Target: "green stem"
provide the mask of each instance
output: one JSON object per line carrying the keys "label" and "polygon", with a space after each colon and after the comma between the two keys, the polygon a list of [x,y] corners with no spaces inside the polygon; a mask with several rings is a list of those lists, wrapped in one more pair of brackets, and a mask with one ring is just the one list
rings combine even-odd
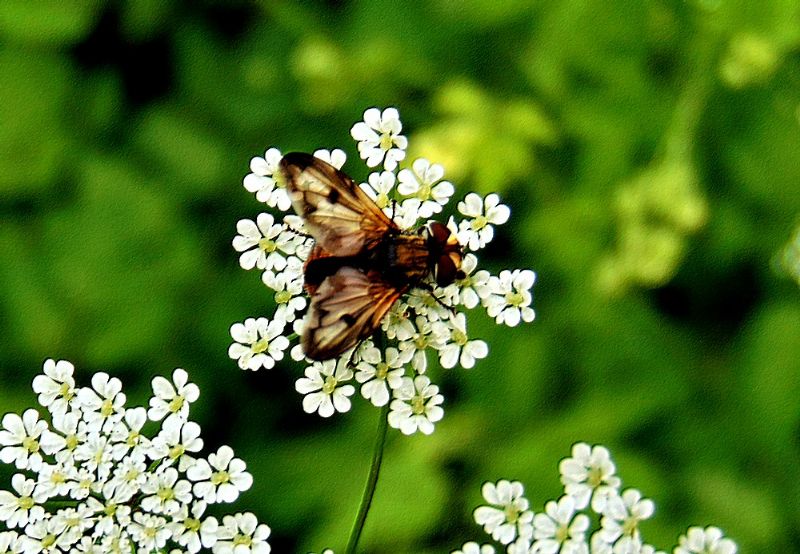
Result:
{"label": "green stem", "polygon": [[372,460],[367,482],[362,497],[361,503],[345,550],[345,554],[354,554],[360,538],[373,498],[381,466],[388,424],[389,402],[380,411],[377,435],[373,452]]}

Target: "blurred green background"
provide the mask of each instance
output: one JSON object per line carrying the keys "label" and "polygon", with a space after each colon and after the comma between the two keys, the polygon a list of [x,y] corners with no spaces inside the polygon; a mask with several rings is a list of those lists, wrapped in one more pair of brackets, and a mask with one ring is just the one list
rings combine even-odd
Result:
{"label": "blurred green background", "polygon": [[293,385],[302,368],[289,362],[250,375],[226,356],[231,323],[272,312],[271,300],[257,273],[242,271],[231,245],[237,219],[254,218],[262,208],[240,185],[251,157],[274,145],[284,151],[343,146],[351,156],[345,170],[366,178],[348,131],[367,107],[397,105],[415,154],[443,164],[460,197],[470,190],[499,191],[513,214],[482,262],[487,268],[530,267],[537,271],[536,322],[510,330],[496,327],[479,309],[471,317],[471,329],[490,344],[490,357],[468,371],[433,372],[444,391],[446,415],[432,437],[403,437],[391,429],[384,469],[362,543],[365,552],[445,552],[483,534],[471,520],[483,481],[504,477],[523,481],[535,511],[560,492],[557,463],[579,439],[609,446],[626,485],[657,501],[657,515],[642,526],[647,542],[669,549],[690,524],[717,524],[747,552],[800,552],[800,289],[774,262],[798,223],[800,204],[800,4],[795,0],[619,0],[356,2],[3,0],[0,6],[0,412],[21,411],[36,401],[29,384],[46,356],[72,360],[85,384],[94,371],[105,370],[123,379],[131,403],[147,402],[150,377],[184,366],[203,393],[193,411],[209,448],[228,443],[248,462],[256,483],[234,508],[253,511],[273,528],[273,551],[342,550],[366,476],[378,412],[363,403],[327,422],[303,413]]}

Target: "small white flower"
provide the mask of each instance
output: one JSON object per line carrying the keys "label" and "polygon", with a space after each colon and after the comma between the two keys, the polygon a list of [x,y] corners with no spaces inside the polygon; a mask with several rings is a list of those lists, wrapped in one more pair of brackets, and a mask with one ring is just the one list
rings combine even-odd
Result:
{"label": "small white flower", "polygon": [[212,516],[202,519],[206,506],[205,502],[200,501],[193,504],[191,510],[187,505],[182,506],[180,511],[173,515],[173,519],[169,524],[172,534],[172,539],[185,548],[187,552],[194,554],[204,548],[211,548],[217,542],[218,521]]}
{"label": "small white flower", "polygon": [[33,391],[38,394],[38,402],[53,414],[66,412],[70,403],[75,396],[75,382],[73,377],[74,367],[70,362],[62,360],[56,361],[48,359],[44,362],[43,375],[37,375],[33,381]]}
{"label": "small white flower", "polygon": [[488,286],[490,275],[488,271],[484,270],[474,271],[477,267],[477,257],[471,253],[467,253],[462,260],[461,270],[464,275],[463,279],[457,280],[455,286],[457,293],[457,297],[452,304],[461,304],[470,309],[475,308],[483,299],[488,297],[491,293]]}
{"label": "small white flower", "polygon": [[298,244],[303,238],[288,230],[284,224],[275,222],[274,217],[268,213],[260,213],[255,222],[248,219],[242,219],[237,224],[237,230],[239,234],[235,236],[232,243],[235,250],[242,253],[239,260],[241,268],[248,270],[255,268],[262,270],[283,270],[287,265],[286,255],[294,254]]}
{"label": "small white flower", "polygon": [[575,515],[576,506],[574,498],[568,495],[563,495],[558,502],[550,501],[545,506],[545,513],[536,514],[533,520],[534,531],[533,536],[534,542],[532,546],[534,551],[543,554],[588,554],[588,547],[584,537],[590,523],[588,516],[581,514]]}
{"label": "small white flower", "polygon": [[433,214],[441,212],[443,205],[447,204],[454,191],[453,185],[447,181],[440,181],[445,173],[442,166],[438,164],[432,164],[423,157],[414,161],[411,169],[402,169],[398,175],[398,192],[406,196],[414,196],[420,203],[418,210],[418,218],[430,218]]}
{"label": "small white flower", "polygon": [[675,548],[674,554],[735,554],[737,551],[737,545],[731,540],[723,537],[722,531],[718,527],[709,526],[704,529],[701,527],[693,527],[689,528],[686,535],[679,538],[679,546]]}
{"label": "small white flower", "polygon": [[71,465],[75,450],[79,444],[86,440],[89,431],[86,422],[81,420],[81,413],[77,410],[69,412],[53,414],[52,419],[52,427],[55,432],[43,432],[41,439],[41,447],[44,452],[55,456],[57,462],[67,465]]}
{"label": "small white flower", "polygon": [[603,513],[608,496],[616,495],[620,485],[620,479],[615,475],[616,469],[608,451],[604,446],[598,446],[591,447],[585,443],[576,443],[572,449],[572,457],[564,459],[560,462],[559,469],[561,476],[561,481],[565,486],[565,493],[575,498],[576,508],[581,509],[586,507],[591,499],[593,510],[599,514]]}
{"label": "small white flower", "polygon": [[413,369],[419,373],[424,373],[427,368],[427,357],[426,352],[428,349],[439,350],[446,344],[448,337],[441,326],[434,326],[430,320],[424,317],[416,317],[416,325],[413,335],[405,339],[400,339],[399,347],[400,351],[406,353],[410,352],[412,356],[411,362]]}
{"label": "small white flower", "polygon": [[97,478],[96,473],[86,468],[80,468],[70,478],[75,481],[76,485],[71,491],[71,496],[73,499],[80,500],[87,498],[91,494],[98,491],[101,488],[102,484],[97,482]]}
{"label": "small white flower", "polygon": [[459,241],[473,251],[483,248],[493,239],[494,231],[492,225],[500,225],[506,223],[510,216],[510,209],[505,205],[499,203],[499,196],[493,193],[482,199],[477,193],[470,193],[458,205],[459,212],[468,218],[459,224]]}
{"label": "small white flower", "polygon": [[315,157],[339,169],[341,169],[345,163],[347,158],[346,153],[342,150],[337,148],[332,150],[322,149],[316,150],[313,154]]}
{"label": "small white flower", "polygon": [[0,430],[0,460],[4,463],[14,463],[18,469],[30,469],[34,471],[38,470],[42,462],[42,457],[40,453],[40,437],[47,428],[47,422],[39,419],[39,414],[36,409],[30,408],[24,412],[22,417],[13,413],[5,414],[2,419],[2,430]]}
{"label": "small white flower", "polygon": [[411,351],[402,353],[393,347],[386,348],[384,361],[381,351],[372,344],[362,350],[360,360],[356,367],[357,371],[355,377],[358,382],[362,383],[361,390],[362,396],[378,407],[386,405],[390,400],[389,388],[394,389],[400,386],[405,369],[404,366],[411,360]]}
{"label": "small white flower", "polygon": [[376,108],[370,108],[364,112],[363,121],[355,124],[351,131],[351,135],[358,143],[358,148],[361,158],[365,160],[368,167],[375,167],[383,162],[385,170],[392,171],[397,167],[397,163],[405,158],[405,150],[407,146],[407,140],[405,136],[399,134],[402,128],[396,108],[388,108],[381,112]]}
{"label": "small white flower", "polygon": [[640,534],[638,526],[641,521],[648,519],[653,515],[655,507],[651,500],[642,498],[640,491],[633,489],[627,489],[620,495],[610,496],[607,501],[601,522],[602,530],[600,531],[606,543],[614,543],[620,541],[624,544],[630,543],[641,544]]}
{"label": "small white flower", "polygon": [[266,151],[265,157],[254,157],[250,163],[251,173],[244,178],[243,184],[246,190],[255,194],[257,200],[285,212],[291,208],[291,202],[285,189],[279,181],[274,178],[279,163],[282,158],[281,152],[273,147]]}
{"label": "small white flower", "polygon": [[[142,429],[148,420],[147,415],[147,411],[143,407],[127,408],[124,417],[111,431],[112,448],[114,453],[112,458],[119,460],[128,453],[128,451],[134,448],[145,448],[149,447],[149,439],[141,433]],[[188,417],[188,408],[184,415]],[[177,406],[177,401],[171,405]],[[151,399],[151,407],[153,400]],[[186,405],[188,407],[188,401]]]}
{"label": "small white flower", "polygon": [[410,435],[419,430],[424,434],[429,435],[434,431],[434,423],[442,419],[444,412],[440,405],[443,403],[444,399],[437,386],[432,384],[427,376],[419,375],[412,380],[410,377],[404,377],[400,386],[393,391],[394,397],[390,406],[391,411],[388,416],[388,422],[391,427],[398,429],[405,435]]}
{"label": "small white flower", "polygon": [[217,532],[218,539],[212,550],[213,554],[269,554],[271,548],[267,541],[271,531],[267,524],[259,524],[255,516],[251,512],[225,516]]}
{"label": "small white flower", "polygon": [[187,471],[187,477],[194,482],[193,490],[196,497],[210,503],[224,502],[228,503],[233,502],[238,498],[239,493],[250,488],[253,481],[252,475],[246,471],[246,463],[238,458],[234,458],[233,450],[229,446],[222,445],[216,453],[209,454],[208,461],[201,458],[191,467]]}
{"label": "small white flower", "polygon": [[189,421],[185,422],[177,418],[168,418],[163,421],[161,432],[152,440],[152,452],[150,456],[155,459],[165,458],[170,463],[179,461],[178,470],[183,472],[195,462],[194,458],[187,453],[197,453],[203,448],[203,441],[200,437],[201,432],[200,427],[197,423]]}
{"label": "small white flower", "polygon": [[474,512],[474,518],[477,523],[498,542],[507,545],[514,541],[518,535],[528,537],[532,528],[533,512],[529,510],[529,501],[523,496],[524,492],[523,485],[517,481],[500,480],[496,484],[489,482],[484,483],[481,493],[490,506],[479,506]]}
{"label": "small white flower", "polygon": [[458,363],[465,369],[474,367],[476,359],[484,359],[488,354],[488,344],[482,340],[469,340],[466,328],[466,317],[464,313],[457,313],[449,319],[444,327],[450,336],[449,341],[439,350],[440,362],[443,368],[450,369]]}
{"label": "small white flower", "polygon": [[241,369],[257,370],[262,367],[269,369],[273,367],[276,361],[283,359],[284,351],[289,345],[289,340],[282,334],[286,323],[278,318],[271,321],[262,317],[257,319],[253,318],[246,319],[244,323],[234,323],[230,330],[231,336],[236,342],[231,345],[228,352],[229,357],[236,360]]}
{"label": "small white flower", "polygon": [[174,414],[183,419],[188,417],[190,404],[199,398],[199,389],[196,384],[188,382],[188,374],[184,369],[176,368],[172,376],[172,382],[161,376],[154,377],[152,381],[153,396],[149,403],[150,407],[146,414],[152,420],[157,422],[169,414]]}
{"label": "small white flower", "polygon": [[97,474],[102,481],[109,475],[114,461],[112,445],[108,436],[97,433],[91,433],[88,437],[86,441],[79,444],[75,451],[74,459],[81,462],[81,467]]}
{"label": "small white flower", "polygon": [[64,531],[64,523],[54,518],[49,518],[30,523],[25,529],[24,544],[23,551],[27,554],[39,553],[44,554],[59,553],[64,551],[59,546],[58,542],[59,535]]}
{"label": "small white flower", "polygon": [[149,552],[155,549],[160,549],[165,547],[166,543],[172,536],[172,531],[167,525],[167,519],[156,515],[137,512],[133,516],[133,520],[127,529],[131,538],[139,546],[139,552]]}
{"label": "small white flower", "polygon": [[192,500],[191,485],[187,480],[179,480],[179,472],[174,467],[168,467],[158,472],[149,474],[146,482],[142,485],[141,492],[145,495],[141,500],[141,506],[144,511],[160,514],[173,514],[179,511],[182,505],[187,504]]}
{"label": "small white flower", "polygon": [[30,523],[40,520],[45,516],[44,507],[37,505],[46,499],[35,494],[35,480],[26,478],[22,473],[13,475],[11,483],[13,489],[17,494],[0,489],[0,521],[5,522],[7,528],[24,527]]}
{"label": "small white flower", "polygon": [[353,378],[353,373],[348,366],[348,361],[344,356],[336,359],[317,362],[306,368],[304,377],[297,380],[295,386],[297,392],[306,395],[303,399],[303,408],[306,413],[318,412],[321,417],[329,417],[336,412],[348,412],[351,406],[350,396],[355,392],[355,388],[349,384],[345,384]]}
{"label": "small white flower", "polygon": [[35,492],[45,499],[60,496],[65,497],[70,495],[72,491],[78,484],[70,478],[74,473],[74,469],[71,465],[67,467],[61,464],[49,464],[43,463],[38,472]]}
{"label": "small white flower", "polygon": [[491,294],[483,300],[489,316],[495,318],[496,323],[505,324],[510,327],[516,326],[520,321],[531,322],[535,317],[535,312],[530,306],[532,299],[531,289],[535,280],[535,273],[530,270],[503,270],[499,276],[491,276],[488,286]]}
{"label": "small white flower", "polygon": [[81,388],[78,393],[78,398],[81,407],[83,420],[89,425],[90,430],[106,431],[112,428],[114,424],[121,420],[124,414],[125,394],[121,392],[122,384],[119,379],[111,377],[103,372],[98,372],[91,377],[92,388]]}
{"label": "small white flower", "polygon": [[380,209],[390,212],[386,214],[391,218],[392,204],[392,192],[395,186],[395,174],[390,171],[384,171],[380,172],[374,172],[369,175],[367,183],[361,183],[360,187],[375,203]]}
{"label": "small white flower", "polygon": [[66,508],[59,510],[52,516],[52,520],[55,526],[63,529],[57,540],[57,544],[64,550],[68,550],[70,546],[78,543],[86,530],[91,528],[94,524],[92,517],[93,513],[91,509],[85,504],[80,504],[75,508]]}
{"label": "small white flower", "polygon": [[302,269],[303,264],[297,257],[290,257],[289,265],[298,267],[296,272],[294,268],[288,271],[281,272],[276,274],[266,270],[262,275],[262,280],[266,286],[274,291],[274,299],[277,305],[275,319],[289,323],[295,320],[296,312],[303,310],[307,303],[304,295]]}
{"label": "small white flower", "polygon": [[491,545],[486,544],[480,545],[475,542],[468,542],[463,545],[461,549],[452,552],[451,554],[495,554],[495,548]]}
{"label": "small white flower", "polygon": [[147,481],[147,466],[145,462],[144,454],[136,452],[122,459],[114,469],[108,484],[113,487],[115,497],[119,499],[119,503],[127,502],[131,498],[140,491],[141,487]]}

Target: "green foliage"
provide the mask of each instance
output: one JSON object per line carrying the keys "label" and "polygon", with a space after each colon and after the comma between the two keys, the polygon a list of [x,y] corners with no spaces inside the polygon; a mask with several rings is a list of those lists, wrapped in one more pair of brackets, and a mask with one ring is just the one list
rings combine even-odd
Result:
{"label": "green foliage", "polygon": [[288,362],[254,375],[243,374],[226,355],[230,323],[266,313],[271,301],[256,273],[244,274],[230,245],[238,218],[255,218],[261,207],[240,185],[250,158],[275,145],[285,151],[344,146],[357,169],[349,129],[367,107],[397,105],[416,154],[443,164],[460,197],[469,190],[496,191],[512,206],[512,218],[488,254],[488,266],[535,268],[537,322],[512,329],[498,328],[476,311],[470,329],[490,344],[490,356],[469,371],[453,370],[442,376],[446,414],[433,436],[406,438],[390,430],[383,474],[362,543],[367,552],[443,552],[481,534],[470,518],[483,481],[505,477],[524,481],[534,509],[559,493],[557,463],[577,440],[603,443],[612,450],[626,485],[639,488],[659,506],[644,536],[665,549],[691,524],[717,524],[747,552],[792,552],[800,541],[800,290],[773,264],[796,228],[800,204],[800,4],[792,0],[598,1],[345,2],[113,2],[4,0],[0,5],[0,322],[0,414],[32,404],[30,382],[45,357],[70,359],[84,375],[103,369],[121,377],[132,394],[145,395],[151,377],[184,366],[203,391],[196,415],[209,436],[231,444],[248,463],[256,484],[238,503],[272,526],[274,551],[342,550],[366,477],[377,412],[364,406],[326,422],[303,414],[293,384],[302,368]]}

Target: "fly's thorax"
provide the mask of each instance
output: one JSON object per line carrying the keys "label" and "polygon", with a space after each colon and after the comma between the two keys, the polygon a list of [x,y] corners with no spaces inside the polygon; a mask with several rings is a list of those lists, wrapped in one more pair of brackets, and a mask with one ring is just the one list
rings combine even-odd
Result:
{"label": "fly's thorax", "polygon": [[386,237],[383,272],[388,281],[398,284],[407,285],[415,285],[423,281],[431,272],[428,242],[423,235],[415,233],[402,233]]}

